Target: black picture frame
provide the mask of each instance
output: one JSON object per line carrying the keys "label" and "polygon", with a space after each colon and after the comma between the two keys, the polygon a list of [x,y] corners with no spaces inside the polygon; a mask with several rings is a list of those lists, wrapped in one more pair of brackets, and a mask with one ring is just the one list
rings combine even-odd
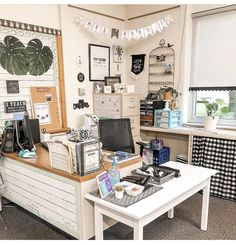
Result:
{"label": "black picture frame", "polygon": [[121,83],[121,77],[119,76],[108,76],[104,78],[105,80],[105,86],[111,86],[112,91],[113,93],[115,89],[114,84]]}
{"label": "black picture frame", "polygon": [[19,93],[19,81],[17,80],[6,80],[7,93],[10,94],[14,94]]}
{"label": "black picture frame", "polygon": [[109,76],[110,76],[110,48],[109,46],[105,46],[94,44],[89,44],[88,49],[89,47],[89,81],[104,81],[104,77]]}

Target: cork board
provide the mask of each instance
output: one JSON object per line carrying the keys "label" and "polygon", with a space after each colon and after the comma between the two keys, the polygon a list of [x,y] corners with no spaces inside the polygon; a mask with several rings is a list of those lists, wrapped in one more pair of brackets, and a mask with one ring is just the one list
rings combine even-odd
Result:
{"label": "cork board", "polygon": [[61,128],[61,126],[59,112],[56,87],[32,87],[30,88],[31,96],[31,101],[32,105],[33,117],[39,119],[40,129],[44,129],[48,130],[53,129],[57,129]]}

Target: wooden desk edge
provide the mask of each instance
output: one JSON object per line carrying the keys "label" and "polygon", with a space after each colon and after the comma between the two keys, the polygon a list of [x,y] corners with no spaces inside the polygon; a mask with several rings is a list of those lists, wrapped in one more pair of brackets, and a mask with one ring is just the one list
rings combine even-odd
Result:
{"label": "wooden desk edge", "polygon": [[[53,168],[50,165],[49,155],[47,150],[44,149],[40,146],[38,145],[36,146],[37,150],[37,158],[35,159],[28,159],[20,158],[17,153],[2,153],[4,157],[6,157],[13,160],[42,170],[73,180],[79,182],[84,182],[92,179],[102,172],[107,170],[111,165],[111,163],[109,162],[105,162],[105,168],[102,167],[99,171],[89,174],[85,176],[81,176],[76,174],[70,174],[66,172]],[[119,168],[121,169],[125,167],[130,166],[137,163],[141,161],[142,163],[142,157],[138,157],[138,158],[127,161],[120,164],[119,163]]]}

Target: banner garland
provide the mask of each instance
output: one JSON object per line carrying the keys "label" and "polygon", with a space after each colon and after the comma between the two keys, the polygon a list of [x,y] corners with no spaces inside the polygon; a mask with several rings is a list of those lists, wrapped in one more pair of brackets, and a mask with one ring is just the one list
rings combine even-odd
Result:
{"label": "banner garland", "polygon": [[130,39],[138,40],[141,38],[147,38],[154,35],[159,32],[160,33],[162,32],[164,28],[168,28],[169,26],[174,20],[171,15],[168,15],[163,18],[151,24],[141,28],[128,30],[121,30],[117,28],[109,28],[103,25],[98,24],[83,17],[84,16],[79,16],[79,17],[75,19],[75,23],[78,24],[86,30],[92,33],[96,33],[99,35],[103,35],[108,36],[111,38],[123,39],[132,40]]}

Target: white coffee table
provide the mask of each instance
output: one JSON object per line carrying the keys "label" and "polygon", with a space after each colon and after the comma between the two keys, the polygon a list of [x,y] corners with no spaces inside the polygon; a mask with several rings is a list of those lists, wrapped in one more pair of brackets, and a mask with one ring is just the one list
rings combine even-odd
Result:
{"label": "white coffee table", "polygon": [[94,202],[95,212],[95,240],[103,240],[103,214],[134,228],[134,239],[141,240],[143,239],[143,227],[166,212],[168,212],[168,218],[174,218],[174,207],[196,193],[200,190],[203,190],[203,192],[201,222],[201,230],[207,230],[208,214],[209,201],[210,181],[211,176],[215,175],[218,172],[215,170],[171,161],[161,165],[179,169],[181,173],[181,177],[173,179],[161,185],[163,189],[140,201],[126,208],[116,205],[102,199],[89,194],[85,194],[85,198]]}

